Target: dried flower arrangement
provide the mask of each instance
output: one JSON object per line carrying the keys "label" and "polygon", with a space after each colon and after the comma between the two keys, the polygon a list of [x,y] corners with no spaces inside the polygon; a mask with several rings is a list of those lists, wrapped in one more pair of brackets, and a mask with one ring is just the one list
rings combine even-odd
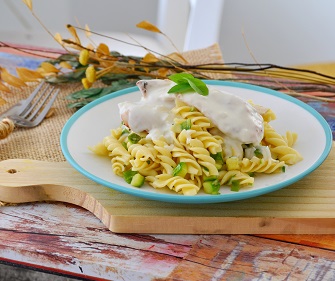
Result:
{"label": "dried flower arrangement", "polygon": [[[79,108],[93,100],[109,93],[135,85],[136,81],[140,79],[165,78],[169,75],[180,72],[187,72],[198,78],[205,79],[211,79],[208,75],[209,73],[230,74],[225,80],[245,82],[287,92],[292,95],[308,95],[305,93],[315,91],[333,93],[327,97],[309,96],[313,98],[331,102],[335,102],[335,77],[309,70],[282,66],[273,64],[220,63],[212,64],[199,64],[195,65],[189,64],[182,54],[177,51],[169,55],[160,54],[137,43],[123,42],[127,44],[139,46],[145,49],[148,53],[144,57],[127,56],[111,51],[107,45],[102,43],[96,47],[92,44],[83,47],[77,31],[83,31],[88,38],[93,34],[108,37],[92,31],[87,26],[84,28],[67,25],[67,29],[73,38],[63,39],[60,34],[52,35],[35,14],[33,10],[32,0],[22,0],[33,15],[47,31],[62,47],[64,51],[56,58],[49,59],[41,63],[39,68],[35,71],[24,68],[17,68],[17,77],[11,74],[4,68],[0,67],[0,91],[10,92],[8,85],[16,87],[24,87],[25,83],[44,79],[50,83],[57,84],[78,81],[82,82],[84,89],[69,95],[69,107]],[[154,25],[146,21],[141,21],[136,27],[152,32],[159,33],[173,44],[167,35]],[[102,81],[107,86],[96,88],[92,87],[96,80]],[[12,47],[0,42],[0,46]],[[5,102],[0,96],[0,105]],[[24,52],[29,52],[29,50],[19,49]],[[116,38],[107,37],[112,39],[120,41]]]}

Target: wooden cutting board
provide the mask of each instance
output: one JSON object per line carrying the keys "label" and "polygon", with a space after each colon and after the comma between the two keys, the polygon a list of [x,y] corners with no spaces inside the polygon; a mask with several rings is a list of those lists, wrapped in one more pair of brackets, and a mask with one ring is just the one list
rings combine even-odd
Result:
{"label": "wooden cutting board", "polygon": [[333,143],[333,149],[324,163],[315,171],[297,183],[277,191],[261,196],[245,200],[225,203],[207,204],[176,204],[152,201],[121,193],[95,183],[82,175],[65,162],[45,162],[33,160],[21,159],[7,160],[0,162],[0,201],[11,203],[18,203],[42,201],[59,201],[71,203],[82,207],[90,211],[104,223],[111,231],[122,233],[203,234],[335,234],[335,143]]}

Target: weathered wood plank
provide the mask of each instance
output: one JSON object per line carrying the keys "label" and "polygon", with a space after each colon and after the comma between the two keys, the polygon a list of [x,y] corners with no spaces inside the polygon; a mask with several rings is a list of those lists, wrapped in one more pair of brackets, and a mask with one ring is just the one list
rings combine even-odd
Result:
{"label": "weathered wood plank", "polygon": [[310,234],[308,235],[256,235],[254,236],[260,237],[267,238],[279,241],[287,242],[308,246],[323,249],[334,250],[335,252],[335,235],[316,235]]}
{"label": "weathered wood plank", "polygon": [[117,280],[122,277],[126,280],[150,280],[154,278],[163,278],[169,275],[175,267],[191,248],[195,238],[188,236],[183,237],[167,236],[166,242],[163,236],[155,236],[131,234],[121,235],[112,233],[94,216],[90,212],[72,205],[59,203],[51,204],[43,203],[41,204],[28,204],[17,206],[8,206],[0,208],[0,256],[4,259],[65,273],[79,275],[83,275],[110,280]]}
{"label": "weathered wood plank", "polygon": [[[331,236],[305,236],[295,235],[285,236],[288,243],[274,240],[284,238],[280,236],[259,237],[240,235],[162,235],[116,234],[111,232],[92,214],[84,209],[69,204],[55,203],[35,203],[16,206],[7,206],[0,208],[0,259],[10,260],[43,269],[95,279],[115,280],[119,279],[126,280],[226,280],[284,280],[287,276],[288,280],[332,280],[335,276],[335,252],[317,248],[322,246],[322,237],[325,245],[330,244]],[[313,244],[319,238],[320,244]],[[311,246],[298,245],[293,243],[300,243]]]}
{"label": "weathered wood plank", "polygon": [[307,280],[335,280],[335,252],[281,242],[249,236],[233,235],[203,235],[197,243],[193,245],[192,251],[182,260],[170,276],[168,280],[190,280],[194,281],[213,280]]}

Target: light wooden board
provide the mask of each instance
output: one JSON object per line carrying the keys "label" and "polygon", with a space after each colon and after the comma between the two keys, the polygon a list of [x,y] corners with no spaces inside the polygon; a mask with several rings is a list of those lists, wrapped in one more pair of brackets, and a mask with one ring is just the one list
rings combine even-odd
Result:
{"label": "light wooden board", "polygon": [[335,151],[333,142],[333,148],[328,158],[318,169],[297,183],[277,191],[261,196],[241,201],[213,204],[178,204],[159,202],[147,200],[121,193],[97,184],[82,175],[65,162],[43,162],[34,160],[20,159],[7,160],[0,162],[0,201],[12,203],[18,203],[40,201],[58,201],[71,203],[82,207],[90,211],[96,216],[113,232],[131,233],[161,233],[210,234],[335,234]]}

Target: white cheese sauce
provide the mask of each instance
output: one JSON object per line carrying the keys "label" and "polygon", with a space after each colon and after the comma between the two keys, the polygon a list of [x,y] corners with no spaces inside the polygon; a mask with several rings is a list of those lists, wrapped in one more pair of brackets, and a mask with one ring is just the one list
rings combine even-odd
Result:
{"label": "white cheese sauce", "polygon": [[174,94],[167,94],[168,90],[176,84],[169,80],[141,80],[136,83],[142,94],[141,100],[137,102],[124,102],[119,104],[119,108],[122,120],[135,132],[147,131],[149,139],[157,139],[163,136],[168,142],[172,143],[172,137],[171,126],[173,123],[174,116],[171,111],[175,104],[175,99],[177,98],[190,105],[195,107],[200,111],[216,125],[221,132],[230,138],[235,140],[243,144],[250,144],[258,145],[263,137],[263,118],[253,106],[239,97],[225,91],[221,91],[208,85],[209,93],[206,97],[196,93]]}
{"label": "white cheese sauce", "polygon": [[144,131],[148,132],[147,138],[155,140],[163,136],[169,144],[173,142],[171,127],[174,117],[171,110],[175,105],[175,95],[166,94],[173,85],[167,80],[155,80],[141,80],[136,83],[142,94],[141,100],[137,102],[124,102],[119,104],[119,110],[122,119],[129,128],[134,132],[139,133]]}

